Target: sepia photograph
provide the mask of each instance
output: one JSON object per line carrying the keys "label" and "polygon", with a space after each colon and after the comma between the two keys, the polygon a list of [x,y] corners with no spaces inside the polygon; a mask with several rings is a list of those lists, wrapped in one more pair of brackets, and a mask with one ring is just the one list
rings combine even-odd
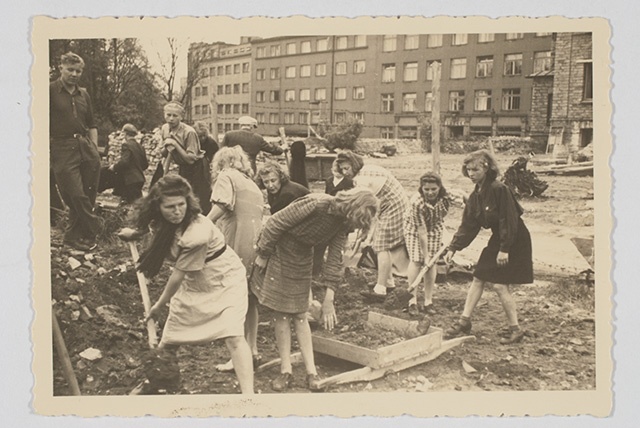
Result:
{"label": "sepia photograph", "polygon": [[[604,19],[450,18],[346,19],[190,18],[102,18],[87,26],[87,19],[36,17],[32,39],[35,56],[32,72],[34,128],[34,233],[33,264],[35,411],[41,414],[198,416],[371,415],[607,415],[611,409],[611,231],[609,155],[612,150],[609,91],[609,26]],[[365,405],[340,404],[357,392]]]}

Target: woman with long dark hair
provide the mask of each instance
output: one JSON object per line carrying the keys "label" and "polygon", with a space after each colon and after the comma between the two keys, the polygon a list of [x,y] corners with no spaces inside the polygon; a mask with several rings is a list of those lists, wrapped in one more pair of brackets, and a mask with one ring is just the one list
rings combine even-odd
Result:
{"label": "woman with long dark hair", "polygon": [[253,374],[250,349],[244,338],[244,321],[247,310],[247,293],[246,270],[235,252],[225,244],[222,232],[209,220],[200,213],[200,206],[188,182],[178,175],[169,175],[160,179],[150,190],[149,195],[141,199],[134,216],[136,229],[125,228],[118,234],[123,240],[135,239],[149,230],[153,231],[153,239],[149,247],[141,255],[137,268],[148,277],[153,277],[158,273],[165,259],[174,262],[173,270],[159,299],[150,309],[146,319],[157,317],[164,306],[169,302],[169,314],[165,324],[159,348],[174,347],[181,345],[206,343],[223,338],[231,354],[242,393],[253,394]]}

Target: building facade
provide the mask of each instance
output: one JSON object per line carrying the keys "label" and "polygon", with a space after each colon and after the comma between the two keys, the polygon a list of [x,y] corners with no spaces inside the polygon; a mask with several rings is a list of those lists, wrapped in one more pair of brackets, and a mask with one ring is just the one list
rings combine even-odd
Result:
{"label": "building facade", "polygon": [[[434,101],[433,86],[435,63],[440,70],[439,103],[445,138],[479,135],[528,135],[537,125],[532,122],[533,87],[535,81],[527,76],[550,69],[552,54],[552,33],[355,35],[281,37],[250,40],[250,91],[248,111],[261,123],[261,132],[276,135],[279,127],[285,127],[287,134],[307,135],[309,125],[314,126],[321,122],[338,123],[351,119],[363,122],[362,137],[383,138],[419,138],[422,124],[429,122]],[[224,108],[217,107],[218,120],[226,126],[235,116]],[[222,83],[224,92],[226,82],[216,84],[216,93]],[[539,102],[538,108],[544,108],[545,103]],[[231,104],[246,102],[232,100]],[[217,99],[217,104],[228,104]]]}

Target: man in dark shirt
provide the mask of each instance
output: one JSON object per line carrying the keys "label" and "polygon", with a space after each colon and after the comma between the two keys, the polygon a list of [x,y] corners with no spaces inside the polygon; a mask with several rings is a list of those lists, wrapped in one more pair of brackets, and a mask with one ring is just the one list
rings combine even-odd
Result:
{"label": "man in dark shirt", "polygon": [[93,213],[100,170],[100,159],[97,146],[98,138],[97,128],[94,119],[90,97],[86,90],[77,86],[84,67],[84,60],[76,54],[70,52],[62,55],[59,68],[61,73],[60,78],[50,84],[50,163],[62,198],[69,209],[68,225],[64,238],[64,243],[74,248],[85,251],[92,250],[96,245],[96,238],[102,227],[102,219]]}
{"label": "man in dark shirt", "polygon": [[221,147],[231,147],[240,145],[247,154],[250,160],[254,173],[256,170],[256,159],[257,155],[261,150],[276,155],[282,154],[283,150],[276,145],[269,144],[262,136],[252,130],[257,127],[257,122],[254,118],[247,116],[243,116],[238,119],[240,126],[240,130],[230,131],[225,134],[222,142]]}

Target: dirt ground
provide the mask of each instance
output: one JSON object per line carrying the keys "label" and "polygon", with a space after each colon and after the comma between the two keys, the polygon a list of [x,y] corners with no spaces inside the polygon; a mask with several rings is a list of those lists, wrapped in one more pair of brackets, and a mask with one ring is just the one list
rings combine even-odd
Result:
{"label": "dirt ground", "polygon": [[[373,381],[332,386],[326,392],[366,391],[541,390],[595,390],[595,326],[593,289],[581,277],[536,273],[535,284],[513,287],[521,323],[527,334],[521,344],[500,346],[499,340],[506,327],[506,318],[495,293],[487,290],[474,314],[472,332],[477,339],[452,349],[433,361]],[[105,211],[109,227],[99,248],[91,254],[78,253],[61,246],[60,230],[52,227],[51,275],[52,281],[51,297],[83,395],[126,395],[144,379],[144,360],[148,349],[142,302],[128,247],[109,236],[124,223],[123,215]],[[593,177],[543,176],[550,186],[542,198],[521,200],[526,212],[524,219],[531,231],[570,238],[593,238]],[[216,372],[215,365],[227,360],[229,355],[223,342],[179,348],[178,356],[182,381],[180,394],[216,394],[239,393],[234,374]],[[381,304],[367,302],[359,295],[375,278],[375,271],[360,269],[346,273],[345,284],[336,294],[338,324],[334,332],[325,332],[315,325],[317,334],[356,342],[366,328],[363,321],[370,310],[385,312]],[[434,300],[436,315],[429,317],[432,325],[445,328],[457,319],[464,304],[469,279],[460,276],[441,279],[437,285]],[[431,166],[430,156],[426,154],[367,160],[390,169],[410,193],[415,190],[417,177]],[[442,173],[446,187],[469,193],[473,186],[460,172],[461,155],[442,155]],[[265,362],[277,357],[269,310],[261,309],[259,347]],[[315,362],[322,378],[360,367],[355,364],[317,353]],[[259,393],[272,393],[270,382],[279,372],[278,366],[256,373],[255,388]],[[54,395],[70,395],[54,351]],[[165,267],[159,276],[149,282],[150,300],[155,301],[162,291],[169,270]],[[303,365],[295,365],[291,392],[307,392]],[[455,207],[448,216],[447,226],[454,230],[461,216],[461,208]],[[369,343],[372,350],[379,344],[403,341],[379,331],[380,340]],[[83,352],[91,348],[99,350],[102,357],[93,360]],[[498,161],[506,168],[513,157],[500,156]],[[314,294],[322,299],[322,284],[314,284]],[[391,315],[407,319],[408,315],[399,310]],[[311,190],[322,191],[323,185],[315,182]],[[398,286],[406,286],[406,280],[398,278]],[[293,352],[298,350],[294,339]]]}

